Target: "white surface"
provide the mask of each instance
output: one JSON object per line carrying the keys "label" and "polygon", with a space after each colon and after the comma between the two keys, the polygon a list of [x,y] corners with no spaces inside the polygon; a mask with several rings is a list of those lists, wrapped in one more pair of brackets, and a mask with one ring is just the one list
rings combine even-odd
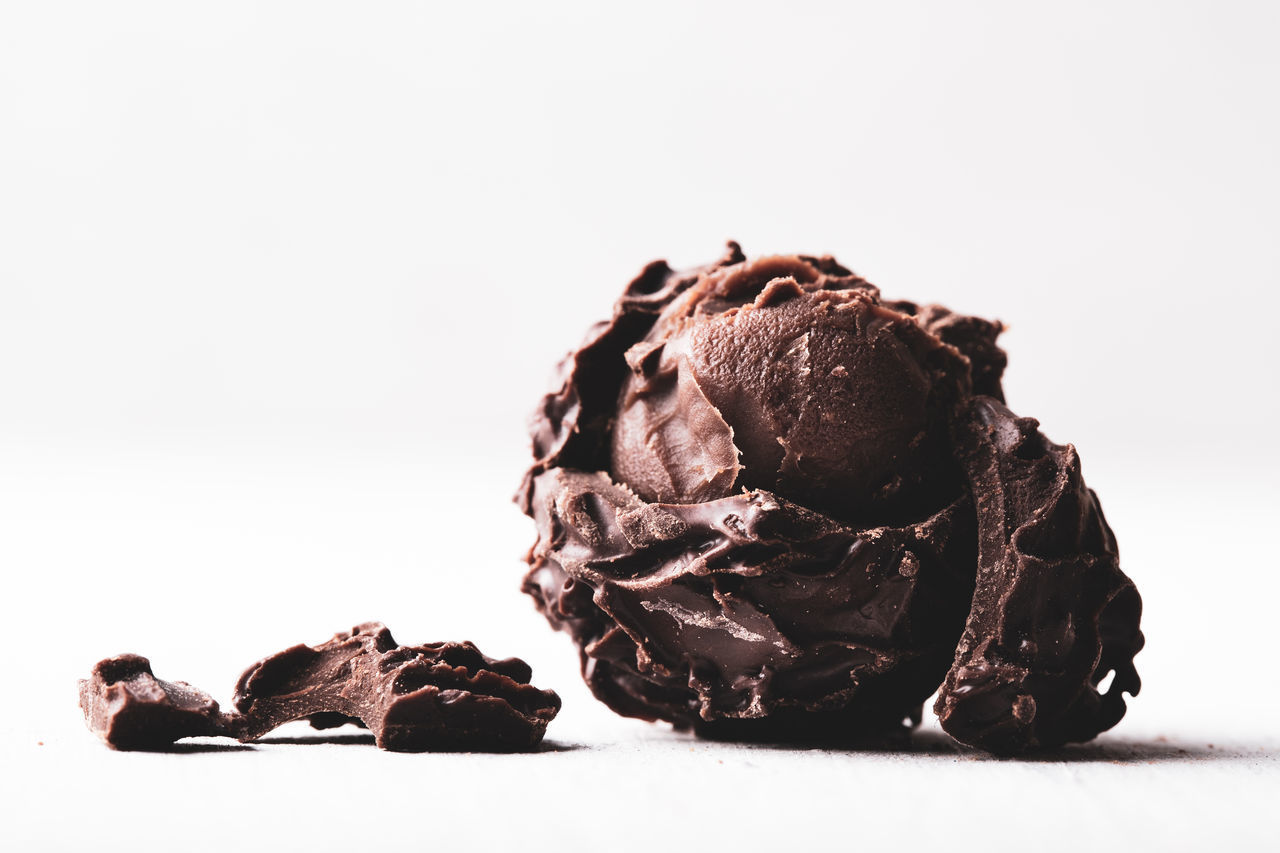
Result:
{"label": "white surface", "polygon": [[[769,7],[647,4],[643,15],[603,5],[440,8],[422,4],[12,4],[0,5],[0,564],[9,653],[0,754],[0,841],[15,849],[253,848],[294,831],[308,849],[340,849],[366,831],[398,848],[453,842],[643,848],[658,830],[644,815],[660,812],[690,846],[869,845],[909,837],[964,850],[1046,845],[1266,848],[1280,785],[1271,632],[1280,582],[1271,539],[1280,505],[1274,319],[1280,306],[1280,116],[1277,8],[1273,4],[915,5]],[[701,744],[607,714],[580,686],[569,641],[548,631],[516,588],[532,526],[508,503],[526,456],[521,426],[555,360],[652,256],[687,265],[711,259],[730,236],[752,253],[829,250],[894,296],[935,301],[1009,321],[1009,403],[1079,448],[1146,603],[1142,693],[1114,734],[1052,762],[987,761],[927,733],[913,754],[828,753]],[[98,657],[131,649],[151,657],[161,677],[190,680],[225,701],[240,669],[263,654],[373,617],[407,642],[470,637],[491,655],[520,654],[567,702],[548,737],[558,750],[530,756],[391,756],[362,745],[279,745],[178,755],[110,754],[83,731],[73,684]]]}
{"label": "white surface", "polygon": [[[10,657],[22,674],[21,691],[6,683],[6,737],[0,746],[6,833],[22,842],[17,849],[129,849],[179,837],[200,851],[287,837],[293,849],[341,850],[370,832],[398,847],[457,842],[491,848],[646,849],[660,828],[642,815],[651,810],[694,848],[732,839],[735,848],[774,849],[806,839],[823,846],[919,841],[965,850],[1014,849],[1033,837],[1039,850],[1147,845],[1140,849],[1269,849],[1280,788],[1280,742],[1274,725],[1275,681],[1268,676],[1275,588],[1255,538],[1280,511],[1274,492],[1249,489],[1213,503],[1188,499],[1214,481],[1206,474],[1116,480],[1104,500],[1146,601],[1149,648],[1137,658],[1145,685],[1124,722],[1095,746],[1071,748],[1060,761],[1001,762],[955,747],[929,722],[916,754],[835,753],[702,743],[612,715],[594,702],[578,679],[568,639],[551,633],[516,588],[531,525],[505,500],[511,473],[482,466],[478,480],[416,447],[391,447],[361,455],[328,444],[321,448],[282,447],[257,456],[242,449],[200,458],[193,452],[5,448],[5,565],[23,568],[11,575]],[[491,655],[521,654],[534,665],[535,683],[559,690],[566,707],[549,729],[547,753],[519,756],[399,756],[364,745],[271,745],[173,756],[110,753],[83,729],[73,683],[99,657],[130,649],[149,655],[160,677],[186,679],[226,701],[240,669],[268,652],[372,618],[384,619],[403,642],[470,637]],[[40,650],[34,661],[21,648],[29,640]]]}
{"label": "white surface", "polygon": [[232,849],[263,849],[269,839],[293,850],[390,849],[568,850],[773,849],[877,847],[910,850],[927,846],[961,850],[1204,849],[1275,849],[1270,816],[1277,798],[1276,755],[1251,745],[1224,756],[1201,745],[1139,744],[1107,737],[1097,748],[1069,750],[1065,763],[999,762],[955,753],[942,741],[928,738],[916,754],[778,750],[692,742],[658,730],[632,730],[608,736],[595,731],[587,744],[558,741],[550,751],[528,756],[388,754],[364,744],[323,745],[267,744],[250,749],[179,755],[111,754],[86,741],[23,751],[34,771],[26,783],[75,806],[74,825],[65,809],[34,808],[19,823],[21,849],[68,849],[90,837],[95,849]]}

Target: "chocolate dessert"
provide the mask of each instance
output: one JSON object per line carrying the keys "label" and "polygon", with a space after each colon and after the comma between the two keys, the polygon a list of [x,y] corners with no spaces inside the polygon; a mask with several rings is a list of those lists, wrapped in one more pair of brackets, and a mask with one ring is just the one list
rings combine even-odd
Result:
{"label": "chocolate dessert", "polygon": [[612,312],[563,363],[554,390],[543,398],[532,422],[534,460],[516,500],[538,527],[524,587],[553,626],[570,634],[579,647],[583,675],[594,694],[620,714],[671,723],[713,737],[856,741],[898,733],[920,721],[923,700],[942,687],[935,707],[945,730],[960,741],[1006,755],[1088,739],[1118,722],[1140,683],[1131,659],[1143,646],[1137,590],[1119,568],[1115,539],[1082,475],[1075,448],[1049,443],[1033,419],[1019,418],[1003,405],[1001,325],[936,306],[884,300],[878,289],[828,257],[788,256],[748,260],[734,242],[723,259],[683,273],[654,261],[627,287]]}

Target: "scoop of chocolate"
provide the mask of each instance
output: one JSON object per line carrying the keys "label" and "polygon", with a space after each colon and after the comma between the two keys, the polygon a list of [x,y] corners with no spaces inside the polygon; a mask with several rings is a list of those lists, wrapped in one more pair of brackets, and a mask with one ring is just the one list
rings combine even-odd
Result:
{"label": "scoop of chocolate", "polygon": [[879,305],[875,288],[830,263],[827,273],[802,258],[770,258],[751,264],[736,264],[705,274],[668,306],[648,334],[624,353],[628,367],[611,436],[610,471],[647,501],[689,503],[725,497],[740,487],[763,489],[843,519],[872,518],[890,513],[914,515],[927,508],[933,473],[946,467],[946,408],[959,396],[967,371],[960,354],[923,330],[910,316]]}
{"label": "scoop of chocolate", "polygon": [[97,663],[90,679],[81,682],[81,704],[89,727],[116,749],[160,749],[184,737],[223,736],[251,742],[289,721],[305,719],[320,730],[350,723],[369,728],[381,749],[406,752],[441,750],[512,751],[536,747],[561,705],[556,693],[532,687],[530,667],[519,659],[489,659],[470,643],[439,643],[400,647],[381,623],[366,623],[316,646],[298,645],[258,662],[241,676],[235,690],[235,713],[220,713],[218,703],[188,684],[155,680],[146,658],[126,654]]}
{"label": "scoop of chocolate", "polygon": [[167,682],[154,677],[148,658],[132,654],[125,654],[97,662],[89,679],[79,681],[81,707],[89,728],[114,750],[150,750],[161,749],[183,738],[222,734],[222,718],[218,703],[207,694],[183,682]]}
{"label": "scoop of chocolate", "polygon": [[[734,243],[715,265],[679,273],[656,261],[628,286],[613,312],[562,365],[558,387],[544,398],[533,421],[534,461],[517,500],[539,529],[524,586],[553,625],[569,632],[580,645],[583,673],[596,696],[624,715],[665,720],[715,736],[861,740],[918,722],[923,701],[943,683],[937,711],[957,739],[1003,753],[1089,738],[1118,721],[1139,683],[1130,660],[1141,647],[1138,594],[1118,567],[1114,538],[1081,477],[1074,449],[1053,445],[1002,406],[1000,324],[913,302],[884,302],[877,289],[829,258],[794,256],[748,261]],[[1096,687],[1110,670],[1118,674],[1104,697]]]}

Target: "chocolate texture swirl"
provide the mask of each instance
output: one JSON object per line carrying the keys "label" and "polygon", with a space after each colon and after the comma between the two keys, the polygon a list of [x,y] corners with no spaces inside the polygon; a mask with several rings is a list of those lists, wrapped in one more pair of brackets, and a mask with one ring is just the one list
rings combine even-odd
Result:
{"label": "chocolate texture swirl", "polygon": [[524,587],[550,622],[578,643],[584,677],[594,694],[620,714],[670,722],[712,737],[856,741],[899,734],[920,721],[923,701],[941,688],[935,709],[946,731],[966,743],[1005,755],[1087,739],[1117,723],[1139,682],[1131,660],[1142,645],[1139,596],[1119,567],[1115,541],[1094,495],[1084,484],[1075,450],[1048,442],[1033,419],[1018,418],[1003,406],[1001,324],[928,305],[882,299],[878,289],[828,257],[784,256],[748,260],[732,242],[725,256],[708,266],[678,273],[660,260],[646,267],[561,369],[531,421],[534,457],[516,500],[538,527]]}

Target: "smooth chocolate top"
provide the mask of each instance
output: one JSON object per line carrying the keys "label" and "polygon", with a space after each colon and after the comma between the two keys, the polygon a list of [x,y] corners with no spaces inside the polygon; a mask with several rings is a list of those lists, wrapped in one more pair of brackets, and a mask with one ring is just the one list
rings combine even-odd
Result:
{"label": "smooth chocolate top", "polygon": [[[937,711],[954,737],[994,751],[1013,752],[1091,737],[1116,722],[1139,685],[1130,661],[1142,644],[1137,591],[1119,570],[1113,536],[1081,478],[1074,449],[1050,444],[1029,420],[1013,419],[1020,441],[1009,440],[1000,377],[1007,359],[995,342],[1002,325],[915,302],[882,300],[878,290],[828,257],[788,256],[748,261],[733,243],[720,262],[682,273],[656,261],[628,286],[612,314],[562,364],[558,387],[544,398],[532,422],[535,460],[516,499],[539,529],[524,587],[554,626],[570,632],[580,646],[584,676],[597,696],[621,713],[732,737],[859,739],[918,722],[921,702],[943,683]],[[1104,698],[1093,687],[1112,669],[1119,675]],[[1019,560],[1016,549],[1031,539],[1047,544]]]}
{"label": "smooth chocolate top", "polygon": [[623,354],[631,372],[623,384],[611,436],[611,473],[648,501],[688,503],[726,497],[742,487],[763,489],[842,519],[875,522],[889,513],[915,515],[929,504],[928,490],[949,474],[945,447],[947,409],[969,386],[968,368],[956,352],[920,327],[911,316],[879,303],[877,290],[859,278],[829,265],[830,273],[801,258],[776,257],[732,265],[702,276],[663,311],[647,335]]}

